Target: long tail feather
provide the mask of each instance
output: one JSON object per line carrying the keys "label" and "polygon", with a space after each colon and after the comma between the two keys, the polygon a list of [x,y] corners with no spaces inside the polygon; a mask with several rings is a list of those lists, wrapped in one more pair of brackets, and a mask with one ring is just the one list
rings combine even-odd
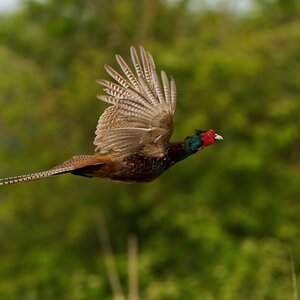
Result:
{"label": "long tail feather", "polygon": [[74,166],[66,166],[68,167],[57,168],[50,170],[35,173],[31,174],[17,176],[0,179],[0,186],[8,185],[13,184],[24,182],[32,181],[48,177],[55,175],[66,173],[70,172],[74,170]]}

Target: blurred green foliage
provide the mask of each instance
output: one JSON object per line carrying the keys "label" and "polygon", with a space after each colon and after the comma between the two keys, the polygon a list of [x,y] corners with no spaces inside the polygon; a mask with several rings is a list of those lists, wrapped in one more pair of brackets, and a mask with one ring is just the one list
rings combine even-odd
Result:
{"label": "blurred green foliage", "polygon": [[153,55],[159,67],[175,78],[178,91],[178,105],[176,114],[174,140],[191,134],[195,128],[203,129],[214,128],[225,140],[179,164],[151,184],[129,185],[68,175],[37,182],[4,187],[0,191],[0,299],[113,299],[98,238],[98,217],[104,214],[123,287],[127,290],[127,238],[132,233],[137,235],[139,242],[139,275],[141,299],[293,299],[292,262],[298,274],[300,269],[300,120],[300,11],[298,1],[257,1],[256,9],[242,15],[234,14],[229,11],[193,11],[188,0],[167,3],[161,0],[93,1],[50,0],[44,1],[25,1],[20,12],[0,16],[0,176],[4,177],[47,169],[75,155],[92,153],[94,132],[98,117],[107,106],[94,98],[101,88],[94,82],[98,78],[107,78],[103,66],[105,62],[115,66],[114,53],[120,53],[128,60],[130,45],[144,45]]}

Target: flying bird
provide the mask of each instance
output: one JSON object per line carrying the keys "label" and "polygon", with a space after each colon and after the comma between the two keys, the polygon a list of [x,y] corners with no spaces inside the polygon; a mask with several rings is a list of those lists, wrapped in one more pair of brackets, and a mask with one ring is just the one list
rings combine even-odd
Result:
{"label": "flying bird", "polygon": [[114,81],[100,79],[97,82],[104,87],[105,94],[97,97],[110,105],[99,118],[94,141],[95,149],[95,155],[78,155],[49,170],[30,174],[0,179],[0,186],[31,181],[65,173],[89,177],[99,177],[124,182],[148,182],[155,179],[176,163],[223,138],[212,130],[195,130],[194,135],[186,137],[182,141],[169,142],[173,131],[173,122],[176,106],[176,88],[174,79],[167,76],[165,72],[161,71],[160,78],[157,73],[154,61],[150,53],[145,51],[144,47],[139,47],[139,54],[135,48],[131,47],[130,51],[133,67],[131,69],[120,55],[116,55],[116,60],[122,72],[118,72],[109,65],[105,65],[105,69]]}

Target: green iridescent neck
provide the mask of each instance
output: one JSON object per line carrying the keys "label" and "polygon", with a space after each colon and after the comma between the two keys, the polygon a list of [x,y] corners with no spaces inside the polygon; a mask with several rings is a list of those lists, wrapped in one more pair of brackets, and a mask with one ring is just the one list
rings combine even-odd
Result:
{"label": "green iridescent neck", "polygon": [[184,144],[184,149],[186,150],[187,154],[192,154],[196,152],[202,145],[203,147],[203,143],[202,139],[199,138],[199,136],[192,136],[190,137],[186,137],[183,142]]}
{"label": "green iridescent neck", "polygon": [[203,146],[203,142],[201,137],[197,136],[190,136],[185,138],[185,139],[181,141],[175,142],[169,144],[168,155],[170,159],[171,163],[171,165],[180,161],[195,153]]}

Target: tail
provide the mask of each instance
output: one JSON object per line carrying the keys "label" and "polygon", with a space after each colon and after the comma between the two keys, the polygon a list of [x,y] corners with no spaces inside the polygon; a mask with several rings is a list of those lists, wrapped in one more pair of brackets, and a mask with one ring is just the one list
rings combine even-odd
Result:
{"label": "tail", "polygon": [[[32,181],[48,177],[65,173],[69,173],[71,172],[76,175],[89,176],[84,174],[84,171],[91,170],[98,167],[98,166],[103,164],[103,162],[99,160],[98,156],[90,155],[77,155],[70,159],[57,166],[52,169],[46,171],[30,174],[11,177],[0,179],[0,186],[8,185],[18,183]],[[83,173],[79,172],[82,171]]]}
{"label": "tail", "polygon": [[48,177],[55,175],[66,173],[70,172],[74,170],[74,166],[68,166],[70,167],[58,168],[57,168],[41,172],[30,174],[17,176],[0,179],[0,186],[8,185],[13,184],[24,182],[32,181]]}

